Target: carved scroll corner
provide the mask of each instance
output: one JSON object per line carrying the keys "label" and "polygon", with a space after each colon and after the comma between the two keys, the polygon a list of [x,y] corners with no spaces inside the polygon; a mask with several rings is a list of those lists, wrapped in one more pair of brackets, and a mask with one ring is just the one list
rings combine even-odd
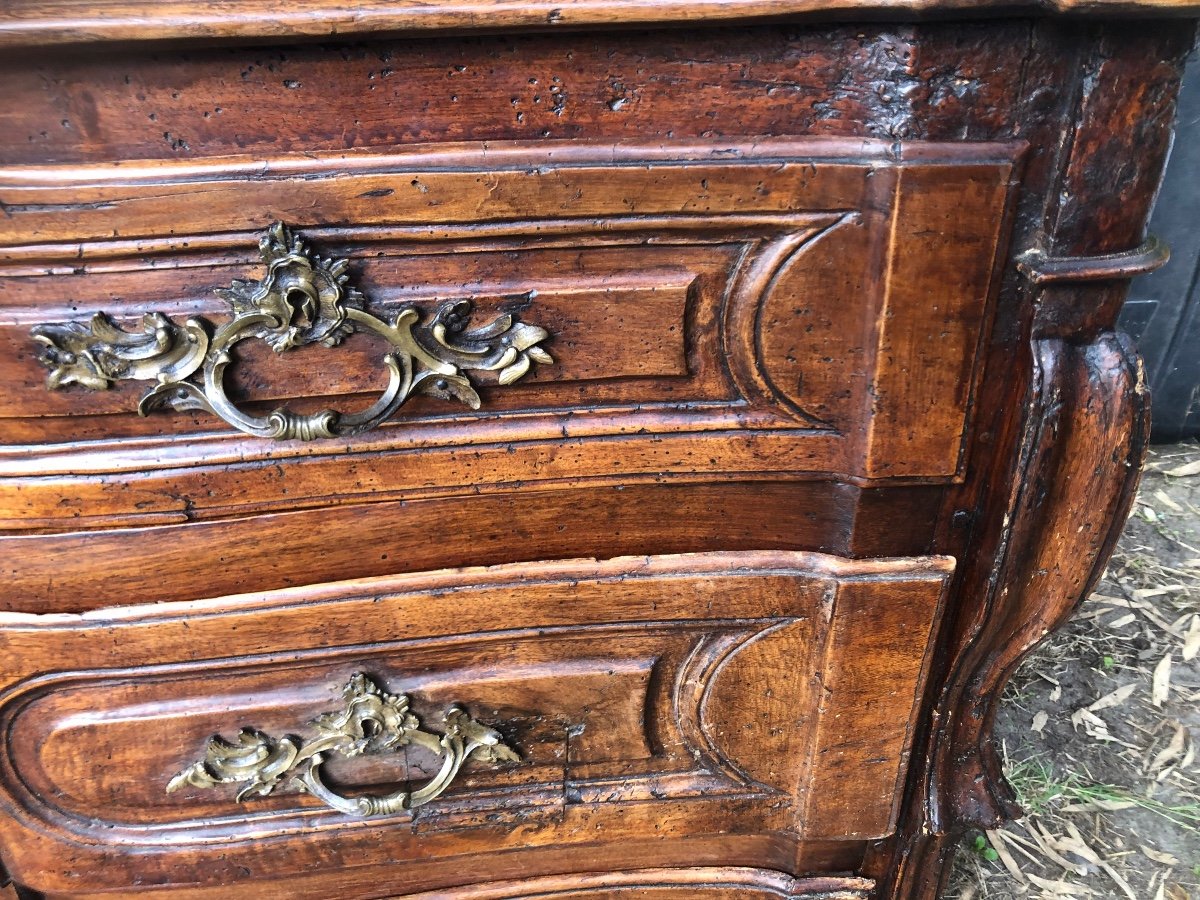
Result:
{"label": "carved scroll corner", "polygon": [[965,649],[942,701],[942,733],[938,740],[936,779],[940,785],[928,794],[939,802],[932,815],[951,829],[994,828],[1023,814],[1006,776],[992,734],[1000,693],[1018,667],[1041,643],[1062,626],[1099,580],[1131,507],[1141,473],[1149,434],[1148,399],[1140,360],[1127,336],[1107,331],[1088,343],[1076,344],[1056,338],[1034,340],[1035,373],[1030,419],[1023,438],[1012,505],[995,574],[996,592],[980,607],[980,621],[971,643]]}

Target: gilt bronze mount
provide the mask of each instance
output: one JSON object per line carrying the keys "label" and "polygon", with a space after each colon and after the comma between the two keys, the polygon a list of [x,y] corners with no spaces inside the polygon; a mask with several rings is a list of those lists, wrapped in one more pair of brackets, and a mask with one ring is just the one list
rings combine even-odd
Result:
{"label": "gilt bronze mount", "polygon": [[[409,706],[409,697],[385,693],[370,679],[361,673],[353,675],[342,694],[347,704],[341,711],[320,716],[312,723],[317,737],[305,743],[289,736],[275,738],[251,728],[243,728],[234,743],[217,736],[211,738],[203,759],[193,764],[171,779],[166,788],[168,794],[186,786],[208,788],[224,784],[241,784],[236,800],[270,795],[289,774],[291,786],[314,795],[334,809],[353,816],[387,815],[421,806],[437,798],[449,787],[468,758],[486,763],[518,762],[519,754],[504,742],[499,732],[472,719],[461,707],[451,706],[444,715],[445,733],[440,735],[424,730]],[[336,753],[346,757],[402,750],[409,745],[421,746],[442,757],[440,772],[416,791],[403,789],[387,795],[347,797],[332,790],[322,779],[320,769],[328,754]]]}
{"label": "gilt bronze mount", "polygon": [[[75,383],[91,389],[105,389],[122,380],[156,381],[137,406],[141,416],[158,409],[207,410],[248,435],[280,440],[344,437],[366,432],[387,420],[415,393],[459,401],[472,409],[480,408],[481,398],[465,373],[471,371],[496,372],[499,385],[509,385],[524,376],[535,362],[548,364],[554,361],[540,344],[551,336],[546,330],[505,313],[483,327],[468,329],[473,304],[464,299],[442,303],[428,324],[421,324],[422,312],[413,306],[402,307],[389,323],[365,310],[365,297],[349,283],[347,260],[319,257],[281,222],[264,232],[258,244],[267,272],[259,282],[239,280],[216,292],[231,305],[232,319],[218,327],[197,316],[179,324],[159,312],[144,315],[140,332],[123,330],[107,313],[97,312],[90,321],[37,325],[32,335],[43,347],[39,358],[51,371],[46,383],[51,390]],[[262,416],[241,410],[227,395],[224,375],[234,360],[230,350],[241,340],[262,339],[278,353],[313,344],[335,347],[356,330],[382,337],[390,347],[382,361],[389,373],[389,385],[369,407],[348,414],[330,409],[301,414],[282,407]]]}

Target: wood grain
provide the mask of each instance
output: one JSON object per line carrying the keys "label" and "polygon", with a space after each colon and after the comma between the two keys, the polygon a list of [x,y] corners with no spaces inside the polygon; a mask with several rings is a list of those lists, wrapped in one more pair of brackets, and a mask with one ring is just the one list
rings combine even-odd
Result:
{"label": "wood grain", "polygon": [[[4,571],[3,609],[30,612],[75,612],[135,602],[186,600],[239,591],[252,585],[266,589],[452,566],[461,563],[485,564],[591,555],[618,555],[713,550],[816,549],[853,556],[922,554],[927,549],[942,491],[928,488],[869,490],[823,482],[788,483],[728,481],[717,484],[671,485],[619,485],[607,488],[532,492],[508,489],[470,496],[338,505],[222,521],[10,537],[0,542]],[[572,509],[590,510],[587,516],[566,515]]]}
{"label": "wood grain", "polygon": [[[793,878],[782,875],[779,867],[763,868],[749,861],[770,854],[785,866],[795,861],[804,869],[844,872],[853,868],[861,857],[861,845],[848,842],[836,845],[809,843],[789,855],[775,842],[726,835],[723,847],[718,841],[681,839],[676,842],[685,852],[674,867],[655,865],[655,858],[636,846],[626,848],[621,866],[610,873],[575,873],[570,871],[579,854],[577,849],[533,854],[521,869],[513,865],[512,857],[499,856],[492,861],[494,881],[485,885],[442,888],[411,884],[418,897],[424,891],[426,900],[456,900],[465,892],[477,891],[485,900],[517,900],[525,882],[550,891],[585,888],[588,900],[607,883],[617,888],[647,889],[652,884],[676,892],[665,896],[673,900],[694,896],[691,892],[703,889],[698,880],[719,890],[767,890],[766,900],[796,900],[780,890],[800,890],[800,900],[862,900],[862,891],[871,889],[872,880],[843,875]],[[256,888],[256,895],[274,899],[327,897],[333,889],[370,895],[380,878],[395,875],[395,863],[332,874],[319,872],[286,876]],[[187,888],[158,891],[142,888],[138,893],[143,897],[203,900],[221,896],[221,888]],[[40,894],[48,900],[100,900],[112,893]],[[448,873],[465,862],[457,859],[440,867]],[[721,863],[721,858],[745,858],[745,863]],[[627,890],[616,895],[622,900],[630,896]]]}
{"label": "wood grain", "polygon": [[[818,472],[862,481],[956,479],[977,372],[977,346],[987,327],[1018,144],[888,146],[763,140],[744,144],[574,145],[566,151],[496,145],[425,153],[419,170],[402,156],[360,158],[346,175],[347,160],[284,161],[279,182],[223,164],[160,163],[139,174],[117,166],[16,168],[0,171],[0,194],[10,214],[0,233],[16,243],[119,234],[169,240],[180,249],[162,261],[115,257],[51,274],[15,262],[0,275],[0,414],[15,417],[0,453],[0,530],[160,523],[185,507],[192,518],[240,515],[331,502],[389,499],[518,482],[535,486],[774,474],[796,477]],[[322,252],[353,258],[355,279],[384,317],[409,303],[429,311],[444,299],[472,299],[482,322],[520,303],[521,318],[548,328],[556,361],[510,389],[483,382],[484,411],[466,415],[445,401],[417,400],[390,426],[368,435],[313,445],[247,439],[208,415],[134,415],[144,383],[124,383],[109,391],[47,391],[28,331],[39,322],[85,319],[102,310],[131,327],[148,311],[228,319],[212,291],[256,271],[245,255],[219,258],[183,245],[205,228],[238,234],[280,215],[302,224],[318,219],[373,225],[312,233]],[[360,408],[382,379],[381,349],[357,335],[334,350],[306,350],[275,360],[264,344],[240,353],[228,386],[237,399],[263,411],[296,397],[300,408]],[[199,217],[190,223],[174,212],[192,198]],[[356,454],[349,479],[344,453]],[[74,246],[87,258],[91,239]]]}
{"label": "wood grain", "polygon": [[[1112,332],[1128,283],[1115,272],[1109,281],[1092,281],[1085,265],[1071,278],[1040,284],[1016,271],[1000,296],[1012,298],[1015,317],[999,324],[995,339],[1009,350],[992,364],[1007,377],[985,383],[998,396],[1017,397],[985,432],[996,453],[984,452],[953,505],[966,512],[958,529],[946,528],[936,543],[944,552],[969,535],[976,551],[964,555],[958,590],[981,598],[947,621],[942,694],[931,700],[932,715],[923,770],[910,787],[909,819],[896,839],[879,848],[864,870],[880,875],[883,894],[909,900],[932,900],[943,891],[963,827],[989,827],[1018,813],[989,736],[998,693],[1019,659],[1067,617],[1100,575],[1133,499],[1147,436],[1148,403],[1139,361],[1125,337]],[[1034,190],[1018,212],[1015,241],[1051,255],[1070,255],[1089,246],[1102,267],[1113,253],[1139,245],[1154,196],[1150,172],[1160,172],[1178,74],[1192,41],[1192,28],[1148,23],[1079,44],[1064,56],[1061,29],[1047,25],[1035,41],[1035,54],[1054,58],[1062,73],[1055,89],[1036,99],[1040,108],[1059,103],[1064,115],[1081,115],[1071,133],[1044,136],[1045,148],[1027,176]],[[1125,124],[1144,134],[1146,153],[1130,153],[1116,180],[1127,197],[1118,215],[1105,194],[1093,214],[1087,195],[1113,184],[1109,140],[1123,142]],[[999,520],[986,512],[997,507],[1009,512]]]}
{"label": "wood grain", "polygon": [[[0,760],[1,832],[16,879],[39,890],[120,888],[135,871],[160,885],[225,884],[289,873],[294,852],[317,849],[331,866],[352,869],[382,850],[410,861],[395,886],[420,878],[414,850],[440,858],[485,841],[494,852],[600,840],[635,841],[650,799],[667,837],[727,833],[768,834],[784,828],[798,840],[861,839],[886,834],[894,812],[894,786],[904,767],[909,710],[919,697],[927,656],[905,650],[928,645],[953,561],[943,558],[849,561],[813,553],[762,552],[586,561],[446,571],[188,603],[122,607],[91,615],[0,614],[0,642],[6,686],[0,705],[7,750]],[[201,752],[207,736],[249,725],[269,734],[291,734],[336,702],[336,691],[354,670],[411,695],[424,720],[449,703],[460,703],[520,748],[521,763],[503,770],[476,765],[441,799],[417,812],[350,823],[309,796],[287,791],[239,807],[227,789],[165,792],[166,781]],[[385,763],[370,758],[335,770],[350,793],[397,778]],[[852,799],[816,789],[830,778],[850,780],[861,789]],[[429,771],[430,760],[408,753],[409,778]]]}
{"label": "wood grain", "polygon": [[957,0],[678,0],[494,0],[414,0],[356,5],[352,11],[334,0],[303,0],[282,4],[272,0],[232,0],[201,4],[179,0],[150,7],[128,0],[108,0],[99,4],[82,0],[14,0],[0,16],[0,39],[9,47],[138,40],[261,39],[288,41],[306,37],[359,36],[370,33],[425,30],[440,32],[616,26],[810,16],[887,14],[901,18],[935,12],[994,8],[1004,11],[1023,8],[1032,12],[1185,15],[1197,9],[1189,0],[1026,0],[1018,4],[993,0],[985,5]]}
{"label": "wood grain", "polygon": [[465,141],[602,140],[643,144],[690,139],[740,139],[759,136],[951,141],[1004,141],[1015,135],[1014,105],[1023,92],[1020,59],[1029,49],[1029,23],[1018,20],[981,23],[754,27],[662,31],[578,32],[277,47],[231,45],[157,53],[152,45],[116,47],[88,53],[9,53],[1,57],[0,160],[12,165],[75,164],[243,156],[250,165],[282,155],[411,148]]}
{"label": "wood grain", "polygon": [[[849,878],[795,878],[767,870],[724,868],[698,868],[673,870],[658,869],[597,875],[581,875],[565,878],[550,878],[490,885],[458,893],[459,900],[515,900],[536,890],[537,895],[566,900],[585,897],[589,900],[620,900],[633,891],[649,900],[664,898],[696,898],[700,900],[750,900],[782,898],[786,900],[857,900],[866,898],[874,886],[869,880]],[[435,892],[414,896],[419,900],[438,900],[446,895]]]}
{"label": "wood grain", "polygon": [[[1196,10],[1187,3],[1055,0],[1006,7],[921,0],[814,7],[806,0],[445,4],[217,3],[14,0],[0,17],[0,597],[0,672],[12,688],[0,701],[0,855],[20,896],[224,898],[240,887],[267,897],[652,897],[934,900],[961,832],[1016,814],[988,741],[994,704],[1013,665],[1089,588],[1128,506],[1144,435],[1145,402],[1134,355],[1113,329],[1127,277],[1158,256],[1141,248]],[[509,303],[546,319],[555,360],[504,392],[484,380],[479,414],[422,400],[393,425],[351,441],[273,446],[232,434],[202,415],[134,417],[138,388],[47,394],[27,336],[33,324],[111,309],[126,323],[152,308],[222,320],[212,289],[256,274],[255,233],[284,216],[324,251],[350,257],[354,277],[382,309],[470,297],[490,316]],[[222,791],[157,791],[211,736],[246,724],[302,733],[357,668],[411,693],[425,721],[454,699],[503,726],[526,752],[512,768],[470,765],[437,804],[381,820],[345,818],[290,790],[239,807]],[[230,387],[248,407],[359,405],[372,390],[373,345],[354,340],[335,351],[278,357],[243,346]],[[368,792],[429,775],[435,759],[414,747],[402,760],[330,760],[335,784]],[[1040,279],[1036,261],[1068,261]]]}

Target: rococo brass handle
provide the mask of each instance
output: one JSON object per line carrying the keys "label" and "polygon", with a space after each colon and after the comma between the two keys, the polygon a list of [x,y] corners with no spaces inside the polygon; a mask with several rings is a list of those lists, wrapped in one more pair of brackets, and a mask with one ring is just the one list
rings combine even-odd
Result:
{"label": "rococo brass handle", "polygon": [[[186,785],[205,788],[223,784],[243,784],[235,799],[269,795],[290,772],[292,785],[314,795],[336,810],[359,817],[392,814],[428,803],[446,791],[468,758],[491,763],[519,761],[518,753],[504,742],[498,732],[470,718],[461,707],[451,706],[444,716],[445,734],[439,735],[422,730],[419,720],[410,712],[408,696],[387,694],[363,674],[354,674],[343,693],[346,705],[342,711],[323,715],[311,723],[318,733],[314,740],[302,744],[292,737],[276,738],[244,727],[235,743],[214,735],[203,758],[172,778],[166,789],[169,794]],[[330,789],[321,779],[320,768],[329,752],[349,757],[400,749],[411,744],[422,746],[442,757],[442,766],[435,777],[416,791],[400,790],[386,796],[346,797]]]}
{"label": "rococo brass handle", "polygon": [[[473,307],[468,299],[442,303],[428,325],[420,324],[421,312],[412,306],[401,308],[390,324],[366,311],[364,295],[348,284],[347,260],[319,258],[280,222],[263,234],[258,245],[268,272],[258,283],[238,280],[216,293],[231,304],[233,319],[216,328],[201,318],[189,318],[182,326],[158,312],[144,315],[141,333],[122,330],[106,313],[96,313],[90,321],[37,325],[32,336],[44,347],[39,358],[51,371],[46,383],[51,390],[73,383],[102,390],[121,380],[157,381],[138,403],[140,415],[156,409],[207,410],[245,433],[265,438],[306,440],[354,435],[372,429],[388,419],[415,392],[458,401],[478,410],[480,398],[464,371],[496,371],[500,385],[509,385],[529,372],[532,362],[553,363],[551,356],[539,344],[551,336],[545,329],[518,321],[515,315],[505,314],[479,329],[466,328]],[[265,341],[278,353],[316,343],[333,348],[354,331],[367,331],[385,339],[391,348],[383,360],[390,374],[388,387],[370,407],[348,414],[329,409],[303,415],[281,407],[262,417],[239,409],[227,396],[223,376],[233,360],[230,352],[236,343],[253,337]],[[199,382],[188,380],[199,371]]]}

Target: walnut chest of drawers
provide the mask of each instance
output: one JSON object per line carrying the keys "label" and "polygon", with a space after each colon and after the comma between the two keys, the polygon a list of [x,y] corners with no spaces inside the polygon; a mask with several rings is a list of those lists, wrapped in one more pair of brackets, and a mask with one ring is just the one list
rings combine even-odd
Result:
{"label": "walnut chest of drawers", "polygon": [[995,698],[1022,655],[1067,615],[1099,573],[1137,483],[1147,403],[1134,351],[1112,328],[1129,278],[1166,259],[1143,229],[1169,142],[1180,62],[1192,42],[1185,6],[1151,2],[1029,8],[782,0],[378,4],[10,0],[0,12],[0,881],[12,897],[613,898],[933,898],[961,833],[1017,814],[988,740]]}

